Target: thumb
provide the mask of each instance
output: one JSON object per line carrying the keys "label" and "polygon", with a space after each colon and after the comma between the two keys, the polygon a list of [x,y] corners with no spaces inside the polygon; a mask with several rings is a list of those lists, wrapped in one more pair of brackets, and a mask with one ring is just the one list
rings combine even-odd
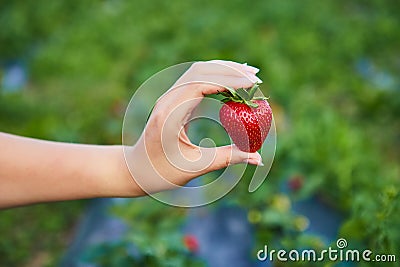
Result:
{"label": "thumb", "polygon": [[228,146],[216,147],[216,154],[214,162],[210,165],[208,171],[212,171],[227,167],[228,166],[234,164],[242,163],[246,163],[263,166],[262,161],[261,155],[257,152],[251,153],[242,151],[238,149],[236,145],[226,145]]}

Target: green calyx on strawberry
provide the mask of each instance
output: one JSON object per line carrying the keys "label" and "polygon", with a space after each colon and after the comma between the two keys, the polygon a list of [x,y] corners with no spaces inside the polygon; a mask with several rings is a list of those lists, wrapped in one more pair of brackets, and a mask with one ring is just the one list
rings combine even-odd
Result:
{"label": "green calyx on strawberry", "polygon": [[255,152],[260,149],[269,132],[272,121],[272,112],[266,97],[255,97],[254,95],[258,88],[258,84],[255,84],[252,88],[248,89],[240,88],[235,90],[231,88],[227,88],[227,91],[218,93],[224,97],[221,101],[225,104],[221,107],[219,115],[221,123],[233,141],[240,150],[247,152]]}
{"label": "green calyx on strawberry", "polygon": [[256,92],[259,87],[259,86],[256,82],[251,88],[247,90],[243,88],[239,88],[236,90],[232,88],[228,87],[226,87],[228,91],[218,93],[221,95],[226,97],[220,101],[225,103],[231,101],[239,103],[243,103],[249,106],[250,107],[257,108],[258,106],[259,105],[251,100],[266,100],[269,98],[261,97],[254,97],[255,92]]}

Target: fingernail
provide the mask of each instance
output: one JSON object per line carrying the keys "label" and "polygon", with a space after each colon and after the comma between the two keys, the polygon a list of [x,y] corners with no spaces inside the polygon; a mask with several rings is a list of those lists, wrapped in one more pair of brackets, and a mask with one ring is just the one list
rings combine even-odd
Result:
{"label": "fingernail", "polygon": [[259,71],[259,69],[255,67],[247,65],[247,62],[246,64],[247,70],[248,68],[250,72],[254,73],[258,73]]}
{"label": "fingernail", "polygon": [[254,83],[259,83],[260,84],[264,82],[260,79],[260,78],[253,74],[252,76],[251,74],[251,81]]}
{"label": "fingernail", "polygon": [[260,166],[264,166],[263,162],[261,160],[253,159],[246,159],[242,162],[249,164]]}

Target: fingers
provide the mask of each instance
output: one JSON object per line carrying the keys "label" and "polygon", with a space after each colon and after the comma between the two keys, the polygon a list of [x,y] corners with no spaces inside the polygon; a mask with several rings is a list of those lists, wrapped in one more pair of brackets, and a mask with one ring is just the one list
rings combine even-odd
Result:
{"label": "fingers", "polygon": [[[253,86],[259,79],[255,75],[251,76],[243,77],[221,76],[215,75],[209,75],[207,76],[200,76],[198,82],[194,82],[193,85],[196,87],[192,87],[193,91],[184,93],[191,93],[204,95],[213,94],[226,90],[226,87],[230,87],[235,89],[240,88],[249,88]],[[185,90],[190,90],[190,86],[189,88],[181,88]]]}
{"label": "fingers", "polygon": [[255,74],[259,72],[259,69],[255,67],[251,66],[246,63],[243,64],[231,61],[215,60],[207,61],[207,62],[220,64],[223,65],[232,67],[232,68],[240,70],[240,69],[244,71],[242,72],[250,72],[254,74]]}
{"label": "fingers", "polygon": [[[246,88],[250,87],[255,83],[262,83],[262,80],[256,76],[258,69],[254,67],[230,61],[212,60],[213,61],[199,62],[194,63],[184,75],[175,83],[173,87],[185,94],[188,93],[193,93],[193,90],[188,92],[183,91],[187,85],[195,85],[191,88],[196,88],[195,84],[211,85],[213,84],[221,86],[221,88],[227,87],[238,88],[242,87]],[[204,95],[205,92],[194,91],[200,96],[199,92]],[[198,88],[204,89],[205,86],[197,87]]]}
{"label": "fingers", "polygon": [[176,128],[175,131],[176,133],[186,121],[190,114],[201,101],[205,95],[214,94],[226,90],[226,87],[236,88],[250,88],[256,83],[262,82],[256,75],[259,69],[247,65],[230,61],[214,60],[205,62],[196,62],[180,77],[173,87],[160,98],[154,108],[153,113],[161,114],[163,118],[174,117],[169,123]]}
{"label": "fingers", "polygon": [[234,145],[227,145],[229,146],[224,146],[216,148],[216,155],[215,159],[211,166],[210,166],[208,171],[212,171],[227,167],[229,165],[242,163],[246,163],[256,165],[262,166],[262,160],[261,156],[258,152],[250,153],[244,152],[240,150]]}
{"label": "fingers", "polygon": [[[205,95],[214,94],[226,90],[226,87],[237,88],[250,88],[257,82],[262,82],[254,73],[248,73],[237,75],[237,71],[231,71],[230,67],[223,66],[227,75],[217,74],[207,74],[199,73],[191,74],[191,78],[185,77],[189,80],[186,82],[180,79],[179,84],[177,84],[170,90],[160,98],[155,109],[156,110],[161,110],[165,113],[169,113],[179,107],[180,114],[179,119],[186,117],[186,114],[191,112],[204,96]],[[219,64],[210,64],[214,66]]]}
{"label": "fingers", "polygon": [[240,76],[216,75],[200,75],[196,77],[199,81],[202,81],[206,83],[212,83],[220,85],[226,87],[231,87],[236,89],[239,88],[246,88],[251,87],[256,83],[262,83],[262,80],[258,78],[255,74],[251,74],[247,73]]}

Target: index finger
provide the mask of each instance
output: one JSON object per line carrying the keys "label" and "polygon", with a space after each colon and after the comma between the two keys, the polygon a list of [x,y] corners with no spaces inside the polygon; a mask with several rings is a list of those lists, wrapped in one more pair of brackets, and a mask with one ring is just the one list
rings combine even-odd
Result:
{"label": "index finger", "polygon": [[224,86],[229,86],[234,88],[237,86],[234,84],[226,84],[227,81],[222,78],[227,76],[232,78],[237,77],[242,78],[246,78],[255,83],[255,82],[262,83],[262,82],[255,74],[251,67],[243,64],[228,61],[214,60],[215,61],[197,62],[193,63],[190,67],[175,83],[173,87],[190,82],[205,82],[218,84]]}
{"label": "index finger", "polygon": [[225,91],[228,86],[235,89],[240,88],[250,88],[257,82],[261,81],[255,74],[248,71],[247,70],[245,65],[234,62],[227,63],[224,61],[216,61],[212,62],[195,62],[178,80],[157,102],[156,109],[165,113],[168,113],[180,105],[184,106],[184,109],[180,108],[180,113],[183,113],[179,116],[184,122],[184,119],[197,105],[205,95],[217,93],[221,91]]}

